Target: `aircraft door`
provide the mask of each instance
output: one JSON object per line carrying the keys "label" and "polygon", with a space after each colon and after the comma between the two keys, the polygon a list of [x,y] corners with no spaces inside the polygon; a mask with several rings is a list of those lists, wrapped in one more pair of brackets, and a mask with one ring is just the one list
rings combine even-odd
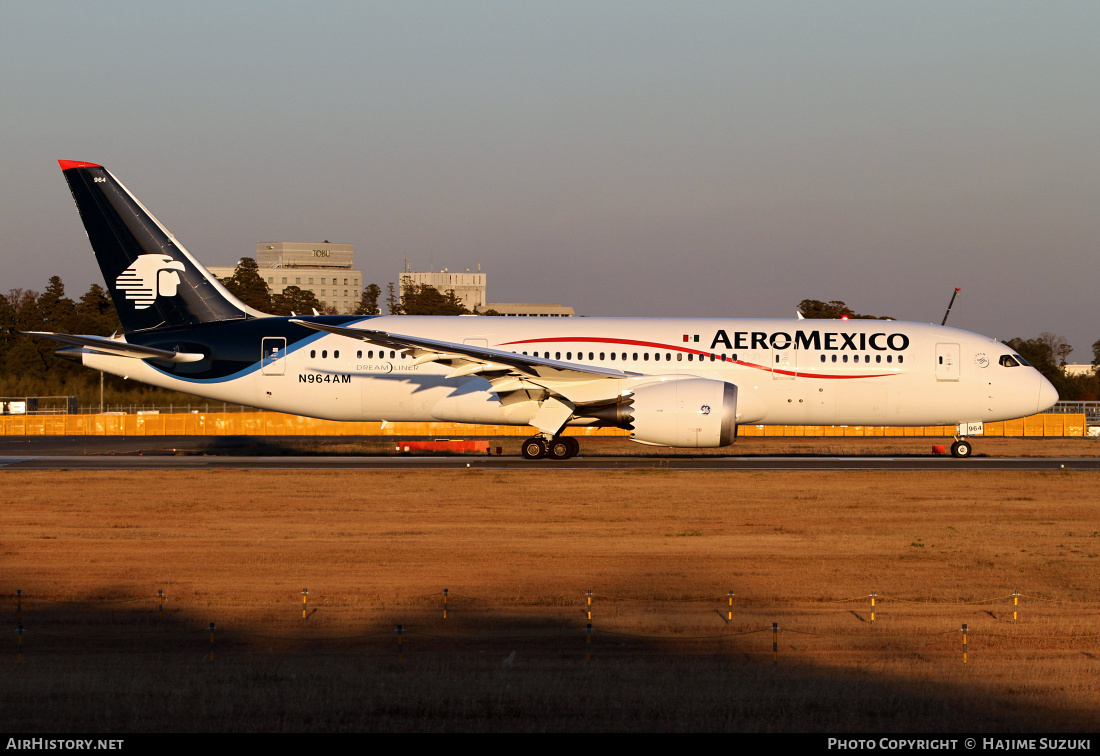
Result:
{"label": "aircraft door", "polygon": [[796,373],[796,351],[792,346],[784,349],[772,349],[772,372],[773,380],[794,380]]}
{"label": "aircraft door", "polygon": [[285,375],[285,361],[286,339],[282,337],[264,337],[262,341],[261,356],[261,371],[263,375]]}
{"label": "aircraft door", "polygon": [[960,364],[960,345],[956,343],[937,343],[936,348],[936,377],[938,381],[958,381]]}

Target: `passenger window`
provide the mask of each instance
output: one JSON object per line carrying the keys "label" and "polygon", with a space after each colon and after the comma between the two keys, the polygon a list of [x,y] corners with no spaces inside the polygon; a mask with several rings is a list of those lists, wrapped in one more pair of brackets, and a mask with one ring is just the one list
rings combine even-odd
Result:
{"label": "passenger window", "polygon": [[311,350],[310,355],[311,358],[315,358],[316,356],[316,350]]}
{"label": "passenger window", "polygon": [[904,355],[898,355],[898,363],[902,363],[904,359]]}
{"label": "passenger window", "polygon": [[690,353],[688,355],[688,361],[693,361],[694,354]]}
{"label": "passenger window", "polygon": [[881,363],[882,359],[882,356],[880,355],[876,355],[876,363]]}
{"label": "passenger window", "polygon": [[672,357],[671,353],[666,353],[665,358],[666,361],[671,361]]}
{"label": "passenger window", "polygon": [[571,360],[572,358],[572,354],[571,352],[567,352],[566,357],[567,360]]}
{"label": "passenger window", "polygon": [[892,360],[892,355],[887,355],[887,361],[888,363],[892,363],[893,359]]}
{"label": "passenger window", "polygon": [[561,357],[561,353],[559,352],[555,352],[555,358],[556,360],[560,360]]}
{"label": "passenger window", "polygon": [[638,359],[638,355],[637,353],[633,353],[633,361],[637,361]]}
{"label": "passenger window", "polygon": [[832,363],[836,363],[837,361],[837,357],[834,353],[834,355],[831,355],[831,361]]}
{"label": "passenger window", "polygon": [[683,353],[678,353],[677,356],[677,361],[683,361]]}
{"label": "passenger window", "polygon": [[[610,360],[613,361],[616,359],[616,353],[610,353]],[[604,353],[601,353],[601,360],[602,358],[602,354]]]}
{"label": "passenger window", "polygon": [[322,358],[327,358],[327,350],[323,350],[321,354]]}
{"label": "passenger window", "polygon": [[648,353],[644,353],[643,356],[644,361],[648,361],[649,359],[649,355]]}
{"label": "passenger window", "polygon": [[843,355],[842,357],[842,361],[845,363],[849,362],[848,361],[848,355]]}
{"label": "passenger window", "polygon": [[357,350],[357,359],[361,359],[362,357],[362,350]]}
{"label": "passenger window", "polygon": [[823,363],[827,362],[826,361],[826,357],[823,353],[821,356],[820,354],[820,361]]}
{"label": "passenger window", "polygon": [[[594,359],[594,353],[590,352],[588,357],[589,361],[593,361]],[[601,358],[602,360],[602,355]]]}

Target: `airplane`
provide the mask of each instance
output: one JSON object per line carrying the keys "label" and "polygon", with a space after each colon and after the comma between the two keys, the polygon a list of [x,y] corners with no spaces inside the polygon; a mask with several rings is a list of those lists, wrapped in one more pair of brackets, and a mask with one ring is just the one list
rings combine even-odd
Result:
{"label": "airplane", "polygon": [[56,353],[88,367],[168,389],[257,408],[339,421],[450,422],[534,427],[537,432],[520,447],[525,459],[567,459],[579,453],[579,441],[561,433],[568,427],[619,427],[642,445],[711,449],[733,443],[739,425],[958,425],[951,453],[960,459],[973,453],[968,436],[975,424],[1027,416],[1050,408],[1059,399],[1054,387],[1019,355],[995,339],[944,326],[881,320],[627,318],[451,317],[330,315],[271,316],[239,302],[103,165],[62,159],[60,163],[125,332],[111,337],[33,332],[64,345]]}

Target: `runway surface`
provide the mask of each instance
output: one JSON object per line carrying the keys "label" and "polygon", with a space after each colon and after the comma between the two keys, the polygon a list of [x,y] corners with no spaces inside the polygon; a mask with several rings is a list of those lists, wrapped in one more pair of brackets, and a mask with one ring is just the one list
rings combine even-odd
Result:
{"label": "runway surface", "polygon": [[1100,470],[1100,458],[973,458],[962,460],[939,457],[820,457],[814,456],[750,457],[685,456],[669,457],[578,457],[564,461],[539,460],[531,461],[516,457],[458,455],[454,456],[218,456],[214,455],[158,456],[116,454],[104,455],[0,456],[0,470],[189,470],[204,469],[295,470],[438,470],[461,469],[524,470],[551,469],[600,470],[656,469],[673,470],[737,470],[834,471],[838,470],[943,471],[979,470],[996,471]]}
{"label": "runway surface", "polygon": [[367,456],[315,453],[290,455],[275,445],[218,437],[56,437],[0,437],[0,470],[164,470],[168,469],[371,470],[433,470],[468,469],[519,470],[554,469],[603,470],[654,469],[681,470],[781,470],[830,471],[841,470],[944,471],[977,470],[1001,471],[1100,470],[1100,457],[993,457],[977,456],[961,460],[942,455],[848,456],[808,455],[724,455],[648,454],[623,456],[583,454],[567,461],[540,460],[530,461],[514,456],[460,454],[384,455]]}

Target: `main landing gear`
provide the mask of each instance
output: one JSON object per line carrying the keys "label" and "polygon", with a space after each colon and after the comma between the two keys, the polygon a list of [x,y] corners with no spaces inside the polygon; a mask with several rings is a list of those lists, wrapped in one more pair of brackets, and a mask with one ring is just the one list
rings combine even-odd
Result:
{"label": "main landing gear", "polygon": [[521,453],[524,459],[539,459],[547,457],[557,460],[564,460],[575,456],[579,451],[579,443],[575,438],[558,436],[547,439],[541,436],[535,436],[524,441],[521,448]]}
{"label": "main landing gear", "polygon": [[973,452],[972,444],[964,438],[957,438],[951,447],[951,453],[954,458],[969,458]]}

